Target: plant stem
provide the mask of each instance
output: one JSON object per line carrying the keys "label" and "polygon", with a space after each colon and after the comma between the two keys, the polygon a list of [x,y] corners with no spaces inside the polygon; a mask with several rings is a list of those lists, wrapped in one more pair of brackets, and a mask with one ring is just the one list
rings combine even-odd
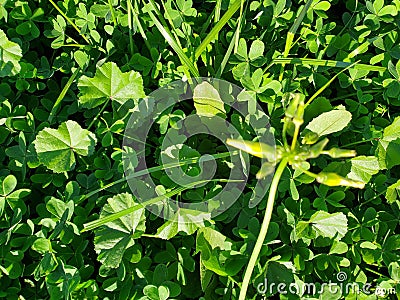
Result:
{"label": "plant stem", "polygon": [[235,0],[237,1],[233,2],[229,8],[221,18],[215,25],[201,43],[198,47],[195,52],[195,59],[199,58],[202,53],[213,40],[215,40],[223,26],[230,20],[233,15],[239,8],[241,4],[242,0]]}
{"label": "plant stem", "polygon": [[90,129],[93,125],[95,122],[99,117],[107,106],[110,100],[110,97],[104,104],[103,106],[95,117],[91,122],[87,128],[87,130],[91,130]]}
{"label": "plant stem", "polygon": [[336,74],[323,86],[312,96],[310,98],[306,103],[305,106],[306,107],[318,96],[336,79],[340,74],[356,65],[357,65],[358,61],[357,61],[348,66],[347,67]]}
{"label": "plant stem", "polygon": [[49,1],[53,6],[67,21],[82,37],[89,45],[91,44],[90,40],[85,36],[72,20],[61,10],[53,0],[49,0]]}
{"label": "plant stem", "polygon": [[117,20],[115,14],[115,13],[111,0],[108,0],[109,8],[111,12],[112,17],[114,25],[115,28],[117,25]]}
{"label": "plant stem", "polygon": [[268,197],[266,210],[263,222],[255,245],[248,264],[245,273],[243,280],[242,287],[239,296],[239,300],[246,300],[246,294],[253,270],[257,261],[260,252],[266,236],[271,218],[274,205],[274,202],[279,182],[282,174],[289,160],[285,157],[281,161],[273,177]]}
{"label": "plant stem", "polygon": [[370,142],[374,140],[380,140],[377,138],[372,138],[370,139],[369,139],[358,141],[344,145],[340,146],[342,148],[348,148],[348,147],[364,143]]}
{"label": "plant stem", "polygon": [[51,124],[53,119],[57,112],[59,108],[62,101],[70,87],[74,81],[76,77],[80,71],[81,70],[80,67],[78,67],[69,79],[64,87],[56,100],[50,113],[48,118],[48,122]]}
{"label": "plant stem", "polygon": [[299,134],[300,127],[299,125],[295,125],[295,131],[293,137],[292,143],[291,146],[291,151],[294,151],[295,148],[297,143],[297,139]]}
{"label": "plant stem", "polygon": [[132,5],[130,0],[127,0],[127,7],[128,23],[129,41],[129,48],[131,56],[132,57],[134,53],[133,36],[132,38],[133,33],[132,26],[133,28],[132,15],[133,15],[132,10]]}
{"label": "plant stem", "polygon": [[287,129],[287,122],[284,122],[283,127],[282,133],[282,137],[285,149],[285,150],[289,150],[289,146],[288,145],[286,133]]}

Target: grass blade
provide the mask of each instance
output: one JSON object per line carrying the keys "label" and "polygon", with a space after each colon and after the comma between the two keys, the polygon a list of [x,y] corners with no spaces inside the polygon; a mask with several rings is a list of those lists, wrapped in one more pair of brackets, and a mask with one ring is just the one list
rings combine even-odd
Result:
{"label": "grass blade", "polygon": [[[287,34],[283,56],[283,58],[286,58],[289,54],[290,50],[292,46],[294,37],[297,31],[307,12],[313,1],[314,0],[308,0],[299,15],[296,19],[292,26]],[[282,81],[283,77],[283,73],[285,64],[283,63],[281,67],[279,79],[279,81]]]}
{"label": "grass blade", "polygon": [[277,58],[273,60],[273,63],[278,64],[294,64],[307,65],[318,66],[335,67],[346,68],[350,66],[355,69],[373,71],[381,72],[386,70],[386,68],[381,66],[377,66],[364,64],[354,64],[350,62],[339,61],[329,60],[318,59],[300,58]]}
{"label": "grass blade", "polygon": [[[90,192],[83,197],[80,201],[81,202],[91,197],[99,192],[130,179],[132,179],[140,176],[158,171],[160,171],[175,167],[189,165],[187,164],[197,163],[201,157],[194,157],[196,158],[191,158],[168,164],[165,164],[161,166],[157,166],[136,172],[133,174],[110,183],[100,188]],[[211,155],[214,159],[229,157],[231,155],[236,155],[240,152],[236,151],[230,152],[225,152],[217,154]],[[204,161],[211,159],[206,157]]]}
{"label": "grass blade", "polygon": [[62,101],[70,87],[75,79],[77,75],[80,71],[81,70],[79,66],[68,80],[66,84],[62,90],[60,94],[56,100],[50,113],[48,118],[48,122],[51,124],[53,119],[57,112]]}
{"label": "grass blade", "polygon": [[[83,225],[84,227],[81,232],[89,231],[99,227],[107,223],[111,222],[131,213],[148,205],[154,204],[166,198],[169,198],[187,189],[192,188],[189,186],[181,187],[171,191],[163,195],[158,196],[142,203],[131,207],[110,215],[106,217],[98,219],[94,221],[87,223]],[[197,184],[205,182],[204,181],[200,182],[195,183]]]}
{"label": "grass blade", "polygon": [[[232,40],[231,40],[227,50],[222,61],[218,70],[215,76],[217,77],[215,78],[220,78],[229,59],[234,47],[235,43],[235,39],[233,37]],[[240,29],[238,26],[237,28],[234,35],[235,36]]]}
{"label": "grass blade", "polygon": [[323,86],[306,102],[305,107],[306,107],[319,95],[337,78],[340,74],[349,69],[358,63],[356,62],[351,64],[350,65],[336,74]]}
{"label": "grass blade", "polygon": [[242,0],[236,0],[229,8],[208,34],[198,47],[195,52],[195,58],[197,59],[201,55],[208,45],[209,44],[217,37],[220,31],[233,15],[239,8]]}
{"label": "grass blade", "polygon": [[72,20],[61,10],[53,0],[49,0],[49,1],[53,6],[67,21],[82,37],[89,45],[91,44],[90,40],[86,38],[86,36],[82,34],[80,30]]}
{"label": "grass blade", "polygon": [[176,53],[180,59],[182,64],[187,67],[194,77],[200,77],[200,75],[198,69],[188,57],[183,50],[176,41],[167,27],[164,27],[161,23],[154,15],[151,11],[147,12],[154,23],[167,42],[172,48]]}
{"label": "grass blade", "polygon": [[200,180],[183,187],[180,187],[157,197],[151,199],[139,204],[102,218],[89,222],[83,225],[85,227],[80,231],[83,232],[90,231],[108,223],[118,219],[137,210],[152,204],[154,204],[165,199],[165,198],[169,198],[182,192],[188,189],[194,188],[197,185],[209,182],[236,182],[241,180],[212,179],[214,180]]}

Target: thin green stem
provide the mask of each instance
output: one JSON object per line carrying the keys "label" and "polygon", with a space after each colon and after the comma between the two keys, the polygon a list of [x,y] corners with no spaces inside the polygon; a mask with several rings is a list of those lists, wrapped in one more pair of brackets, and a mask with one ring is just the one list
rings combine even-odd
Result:
{"label": "thin green stem", "polygon": [[297,167],[295,168],[300,170],[307,175],[313,178],[317,178],[318,175],[307,170],[302,168],[301,166],[295,166]]}
{"label": "thin green stem", "polygon": [[358,141],[351,143],[341,146],[339,147],[344,148],[348,148],[348,147],[364,143],[369,142],[375,140],[376,140],[376,138],[372,138],[370,139],[359,141]]}
{"label": "thin green stem", "polygon": [[352,67],[358,63],[358,61],[357,61],[348,66],[347,67],[336,74],[323,86],[312,96],[310,98],[306,103],[305,106],[306,107],[318,96],[336,79],[339,75]]}
{"label": "thin green stem", "polygon": [[68,80],[66,84],[62,90],[60,94],[56,100],[50,113],[48,118],[48,122],[51,124],[52,121],[57,112],[62,101],[73,82],[80,71],[81,70],[79,66],[74,72],[70,78]]}
{"label": "thin green stem", "polygon": [[140,209],[152,204],[154,204],[176,195],[186,190],[193,188],[197,185],[202,185],[203,183],[214,182],[241,182],[241,180],[217,179],[210,180],[202,180],[194,182],[182,187],[180,187],[165,193],[165,194],[161,195],[125,209],[96,220],[83,224],[84,228],[80,231],[83,232],[95,229],[107,223],[111,222]]}
{"label": "thin green stem", "polygon": [[[172,48],[178,56],[183,66],[187,68],[194,77],[200,77],[200,75],[196,65],[189,58],[179,44],[175,39],[172,34],[169,30],[161,14],[157,8],[153,0],[149,0],[155,12],[158,12],[160,20],[156,18],[152,11],[146,11],[154,23],[157,28],[163,36],[167,42]],[[192,76],[187,72],[188,79]]]}
{"label": "thin green stem", "polygon": [[138,14],[138,5],[136,0],[135,2],[135,6],[133,9],[131,1],[129,0],[128,3],[131,7],[130,8],[135,21],[139,31],[143,39],[145,44],[149,51],[151,50],[151,47],[149,42],[142,25],[139,19]]}
{"label": "thin green stem", "polygon": [[[115,185],[137,177],[159,171],[180,166],[184,166],[189,164],[196,163],[200,160],[201,157],[195,157],[190,159],[180,160],[180,161],[153,167],[143,170],[138,171],[134,173],[107,184],[97,189],[92,191],[87,194],[81,199],[79,203],[106,189],[111,187]],[[212,157],[214,159],[226,158],[232,155],[238,155],[240,151],[234,151],[232,152],[225,152],[212,155],[210,158],[205,158],[204,161],[208,161]]]}
{"label": "thin green stem", "polygon": [[365,267],[367,268],[364,269],[372,273],[377,275],[382,278],[387,277],[381,273],[378,272],[370,268]]}
{"label": "thin green stem", "polygon": [[82,48],[87,46],[88,45],[84,45],[76,43],[77,44],[64,44],[60,46],[63,47],[75,47]]}
{"label": "thin green stem", "polygon": [[285,122],[284,121],[282,133],[282,137],[285,149],[288,150],[289,146],[288,145],[286,133],[287,129],[287,124],[289,123]]}
{"label": "thin green stem", "polygon": [[[218,70],[216,74],[216,78],[220,78],[229,59],[235,44],[235,40],[236,39],[232,38],[230,43]],[[237,27],[234,35],[236,35],[236,32],[240,31],[240,29],[241,28]]]}
{"label": "thin green stem", "polygon": [[291,151],[295,151],[294,150],[296,146],[297,141],[299,133],[300,127],[299,125],[295,125],[295,129],[292,142],[291,147]]}
{"label": "thin green stem", "polygon": [[130,0],[127,0],[127,7],[128,23],[129,41],[129,48],[131,56],[133,56],[134,52],[133,37],[132,38],[133,33],[132,26],[133,25],[132,18],[133,12],[132,14],[133,8]]}
{"label": "thin green stem", "polygon": [[103,106],[98,113],[94,119],[92,120],[87,129],[88,130],[92,127],[95,122],[99,117],[104,110],[107,106],[110,100],[110,97],[104,104]]}
{"label": "thin green stem", "polygon": [[275,198],[277,191],[279,182],[283,172],[286,167],[288,162],[287,158],[283,158],[278,167],[272,180],[272,181],[268,197],[266,210],[263,222],[261,226],[260,232],[255,245],[248,264],[244,276],[242,285],[239,296],[238,300],[245,300],[247,291],[250,281],[252,273],[256,263],[267,233],[271,218],[274,205]]}
{"label": "thin green stem", "polygon": [[[352,93],[340,96],[333,98],[330,99],[330,102],[339,101],[337,100],[347,99],[353,96],[357,96],[357,91],[356,93]],[[366,90],[368,91],[363,91],[363,94],[372,94],[382,92],[381,90]]]}
{"label": "thin green stem", "polygon": [[117,25],[117,20],[116,18],[114,9],[111,1],[113,0],[108,0],[108,2],[111,13],[114,25],[115,28]]}
{"label": "thin green stem", "polygon": [[237,50],[239,45],[240,33],[240,29],[242,27],[243,9],[244,4],[244,0],[242,0],[240,6],[239,17],[237,21],[237,28],[239,28],[235,33],[235,44],[234,53],[237,53]]}
{"label": "thin green stem", "polygon": [[[283,58],[287,58],[291,49],[293,45],[293,40],[296,33],[308,10],[311,5],[312,1],[313,0],[308,0],[305,5],[302,9],[299,15],[296,19],[292,26],[287,34],[283,56]],[[280,81],[284,80],[283,79],[284,71],[285,64],[282,64],[280,71],[279,80]]]}
{"label": "thin green stem", "polygon": [[195,52],[195,58],[197,59],[203,52],[207,47],[218,35],[223,26],[230,20],[233,15],[239,8],[242,0],[235,0],[229,8],[214,27],[212,29],[198,47]]}
{"label": "thin green stem", "polygon": [[368,200],[361,203],[360,206],[360,207],[365,205],[375,200],[386,193],[387,190],[385,188],[385,190],[376,195],[370,199],[368,199]]}
{"label": "thin green stem", "polygon": [[308,65],[313,66],[332,67],[336,67],[345,68],[350,66],[355,69],[362,70],[382,72],[386,70],[386,67],[372,65],[364,64],[355,64],[350,62],[330,60],[319,59],[307,58],[276,58],[271,62],[274,64],[279,64]]}
{"label": "thin green stem", "polygon": [[86,38],[86,36],[82,34],[80,30],[72,20],[61,10],[53,0],[49,0],[49,1],[53,6],[67,21],[82,37],[89,45],[91,44],[90,40]]}

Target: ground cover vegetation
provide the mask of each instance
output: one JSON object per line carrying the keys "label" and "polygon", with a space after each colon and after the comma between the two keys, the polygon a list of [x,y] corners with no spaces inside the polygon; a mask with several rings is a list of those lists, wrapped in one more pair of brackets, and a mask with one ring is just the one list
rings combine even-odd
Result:
{"label": "ground cover vegetation", "polygon": [[[399,298],[400,292],[400,1],[374,0],[369,1],[211,0],[49,0],[27,1],[0,0],[0,297],[7,299],[248,299],[276,298],[287,299],[356,299]],[[123,146],[124,132],[132,113],[143,113],[142,100],[153,91],[178,79],[209,77],[225,80],[245,89],[249,99],[249,112],[258,104],[268,114],[276,142],[276,152],[259,143],[247,119],[228,107],[202,98],[180,103],[164,111],[152,126],[146,141],[146,160],[159,197],[150,199],[152,205],[168,198],[191,202],[209,200],[225,186],[230,171],[235,167],[228,155],[250,153],[249,179],[243,192],[231,207],[215,218],[205,214],[201,222],[192,222],[195,211],[182,209],[167,221],[147,211],[133,195],[124,175],[124,155],[128,155],[134,166],[136,154]],[[240,133],[242,140],[221,141],[206,134],[190,137],[174,154],[186,175],[195,176],[201,172],[200,157],[205,154],[213,155],[217,164],[216,176],[206,184],[180,186],[168,177],[161,146],[169,128],[179,129],[179,122],[192,115],[217,116],[220,112]],[[321,293],[278,293],[277,283],[294,284],[316,283],[317,287],[329,281],[372,286],[368,291],[357,291],[356,287],[332,291],[326,285]],[[273,178],[269,193],[258,204],[251,201],[257,179]],[[267,281],[276,284],[263,292],[257,289]],[[146,188],[142,187],[139,192],[146,196]]]}

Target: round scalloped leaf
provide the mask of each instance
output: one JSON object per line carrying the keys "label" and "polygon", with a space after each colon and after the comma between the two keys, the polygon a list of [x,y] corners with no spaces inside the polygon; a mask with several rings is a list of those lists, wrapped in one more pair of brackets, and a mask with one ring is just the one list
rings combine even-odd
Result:
{"label": "round scalloped leaf", "polygon": [[[118,219],[104,224],[96,231],[95,240],[94,238],[95,249],[98,255],[98,260],[104,265],[109,268],[117,268],[120,264],[125,251],[134,244],[134,239],[140,237],[145,230],[145,208],[140,208],[140,209],[125,215]],[[108,199],[100,215],[100,218],[104,218],[113,214],[120,212],[138,204],[131,194],[123,193]]]}
{"label": "round scalloped leaf", "polygon": [[34,144],[38,159],[43,164],[48,168],[58,173],[73,170],[75,165],[75,153],[84,156],[92,155],[97,140],[94,134],[87,130],[82,128],[76,121],[68,120],[60,125],[58,129],[45,128],[39,132],[34,142]]}
{"label": "round scalloped leaf", "polygon": [[89,108],[93,108],[101,104],[110,99],[119,103],[123,104],[130,99],[136,99],[143,98],[145,95],[143,87],[143,81],[140,73],[133,71],[122,73],[117,65],[113,62],[107,62],[97,69],[95,76],[91,78],[83,75],[79,80],[78,87],[80,91],[79,98],[79,103],[82,107]]}

